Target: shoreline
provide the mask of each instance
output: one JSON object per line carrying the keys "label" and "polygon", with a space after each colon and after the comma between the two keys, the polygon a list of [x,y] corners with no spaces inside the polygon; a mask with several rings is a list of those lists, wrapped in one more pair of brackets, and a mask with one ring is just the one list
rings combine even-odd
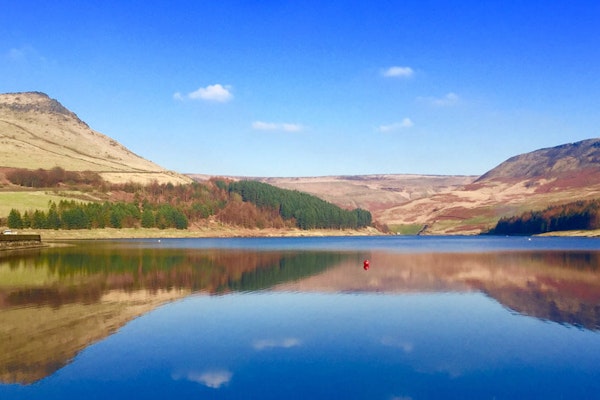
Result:
{"label": "shoreline", "polygon": [[380,236],[386,234],[373,228],[366,228],[358,230],[317,229],[313,230],[303,230],[294,228],[282,229],[252,229],[229,227],[221,227],[217,228],[202,228],[182,230],[174,229],[142,228],[112,228],[69,230],[37,229],[21,229],[18,233],[29,234],[40,234],[43,242],[78,240],[117,239],[190,238],[242,238],[265,237],[311,237],[344,236]]}
{"label": "shoreline", "polygon": [[[41,235],[41,243],[35,246],[28,246],[29,248],[36,247],[44,247],[46,242],[80,240],[138,239],[187,238],[251,238],[302,237],[385,236],[394,235],[384,233],[372,227],[357,230],[325,229],[303,230],[295,228],[275,229],[254,229],[230,227],[221,227],[199,228],[185,230],[149,228],[112,228],[65,230],[41,229],[22,229],[18,232],[26,235],[37,234]],[[576,230],[551,232],[532,236],[551,237],[577,237],[600,238],[600,230],[592,230],[588,231]]]}

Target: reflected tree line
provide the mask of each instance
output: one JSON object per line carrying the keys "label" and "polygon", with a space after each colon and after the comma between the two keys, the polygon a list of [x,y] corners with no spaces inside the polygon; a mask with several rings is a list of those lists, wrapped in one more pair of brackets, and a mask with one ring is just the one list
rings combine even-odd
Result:
{"label": "reflected tree line", "polygon": [[[235,291],[250,291],[263,290],[283,283],[298,282],[310,277],[318,280],[319,287],[326,287],[333,292],[365,292],[378,291],[388,293],[477,290],[493,298],[512,310],[527,315],[595,330],[600,329],[600,252],[550,252],[482,254],[381,254],[367,274],[361,269],[363,254],[320,251],[262,251],[219,249],[172,249],[164,248],[112,249],[108,246],[86,247],[82,250],[75,247],[42,250],[1,258],[0,265],[15,269],[42,270],[55,279],[43,285],[32,284],[10,287],[0,285],[0,308],[22,305],[51,305],[56,307],[74,302],[87,304],[98,302],[107,291],[118,290],[123,292],[174,290],[220,294]],[[334,269],[348,280],[330,279],[324,272]]]}
{"label": "reflected tree line", "polygon": [[16,268],[25,264],[29,268],[45,270],[58,279],[49,285],[12,288],[7,291],[0,290],[0,305],[10,306],[31,304],[59,306],[63,304],[75,302],[89,303],[99,301],[104,293],[110,290],[135,291],[144,289],[153,292],[161,290],[182,289],[213,294],[226,293],[232,291],[253,291],[320,273],[348,258],[349,254],[325,252],[265,252],[218,250],[199,251],[172,249],[143,249],[120,251],[105,249],[79,251],[68,248],[44,252],[24,258],[9,259],[4,262]]}

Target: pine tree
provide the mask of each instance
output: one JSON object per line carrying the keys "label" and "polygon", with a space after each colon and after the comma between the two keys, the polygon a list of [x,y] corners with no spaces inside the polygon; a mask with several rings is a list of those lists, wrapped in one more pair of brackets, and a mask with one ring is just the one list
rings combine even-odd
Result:
{"label": "pine tree", "polygon": [[11,209],[7,221],[8,227],[12,229],[20,229],[23,227],[22,222],[22,218],[21,214],[18,210],[14,209]]}
{"label": "pine tree", "polygon": [[155,218],[153,212],[149,209],[145,209],[142,213],[141,220],[141,226],[144,228],[151,228],[155,227]]}

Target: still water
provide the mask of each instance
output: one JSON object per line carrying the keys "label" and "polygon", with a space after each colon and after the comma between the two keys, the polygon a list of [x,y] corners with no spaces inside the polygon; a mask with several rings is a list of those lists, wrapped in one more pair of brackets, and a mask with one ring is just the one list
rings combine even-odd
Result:
{"label": "still water", "polygon": [[[31,251],[0,253],[0,399],[65,399],[172,398],[221,399],[342,398],[346,399],[509,398],[598,398],[600,391],[600,239],[468,237],[372,237],[364,238],[167,239],[75,242]],[[370,260],[370,270],[363,270],[364,259]]]}

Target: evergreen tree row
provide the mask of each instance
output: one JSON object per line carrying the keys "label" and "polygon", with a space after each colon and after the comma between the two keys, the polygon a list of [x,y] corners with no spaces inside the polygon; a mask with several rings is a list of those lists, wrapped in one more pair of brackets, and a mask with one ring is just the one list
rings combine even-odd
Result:
{"label": "evergreen tree row", "polygon": [[63,200],[58,203],[50,202],[48,212],[38,210],[22,213],[15,209],[11,210],[7,219],[8,226],[12,229],[32,228],[37,229],[72,229],[115,228],[137,227],[141,226],[146,228],[157,227],[161,229],[169,228],[186,229],[188,225],[188,219],[180,210],[168,204],[163,204],[157,207],[146,205],[142,211],[135,204],[122,202],[112,203],[108,202],[100,203],[83,203]]}
{"label": "evergreen tree row", "polygon": [[285,220],[295,219],[297,227],[304,229],[324,228],[343,229],[355,229],[370,226],[372,222],[371,212],[359,208],[352,210],[346,210],[312,195],[293,190],[281,189],[268,184],[256,181],[243,180],[229,183],[229,192],[239,194],[245,202],[251,202],[260,208],[273,209]]}
{"label": "evergreen tree row", "polygon": [[557,206],[552,206],[540,211],[530,211],[517,216],[501,218],[493,229],[488,233],[502,235],[528,235],[556,231],[600,229],[600,200],[590,200],[588,201],[579,201]]}
{"label": "evergreen tree row", "polygon": [[[57,229],[90,229],[111,227],[116,228],[138,227],[149,228],[153,227],[186,229],[190,223],[199,223],[208,219],[226,224],[248,228],[282,228],[296,226],[302,229],[354,229],[370,226],[372,222],[371,212],[362,209],[346,210],[311,195],[293,190],[281,189],[271,185],[255,181],[244,181],[234,182],[221,179],[212,179],[204,183],[196,182],[184,185],[162,184],[155,182],[148,185],[129,183],[110,186],[110,193],[103,192],[120,200],[116,202],[79,202],[62,200],[57,204],[51,201],[47,210],[31,210],[23,212],[13,208],[7,218],[1,218],[10,228]],[[61,171],[55,170],[56,176]]]}

